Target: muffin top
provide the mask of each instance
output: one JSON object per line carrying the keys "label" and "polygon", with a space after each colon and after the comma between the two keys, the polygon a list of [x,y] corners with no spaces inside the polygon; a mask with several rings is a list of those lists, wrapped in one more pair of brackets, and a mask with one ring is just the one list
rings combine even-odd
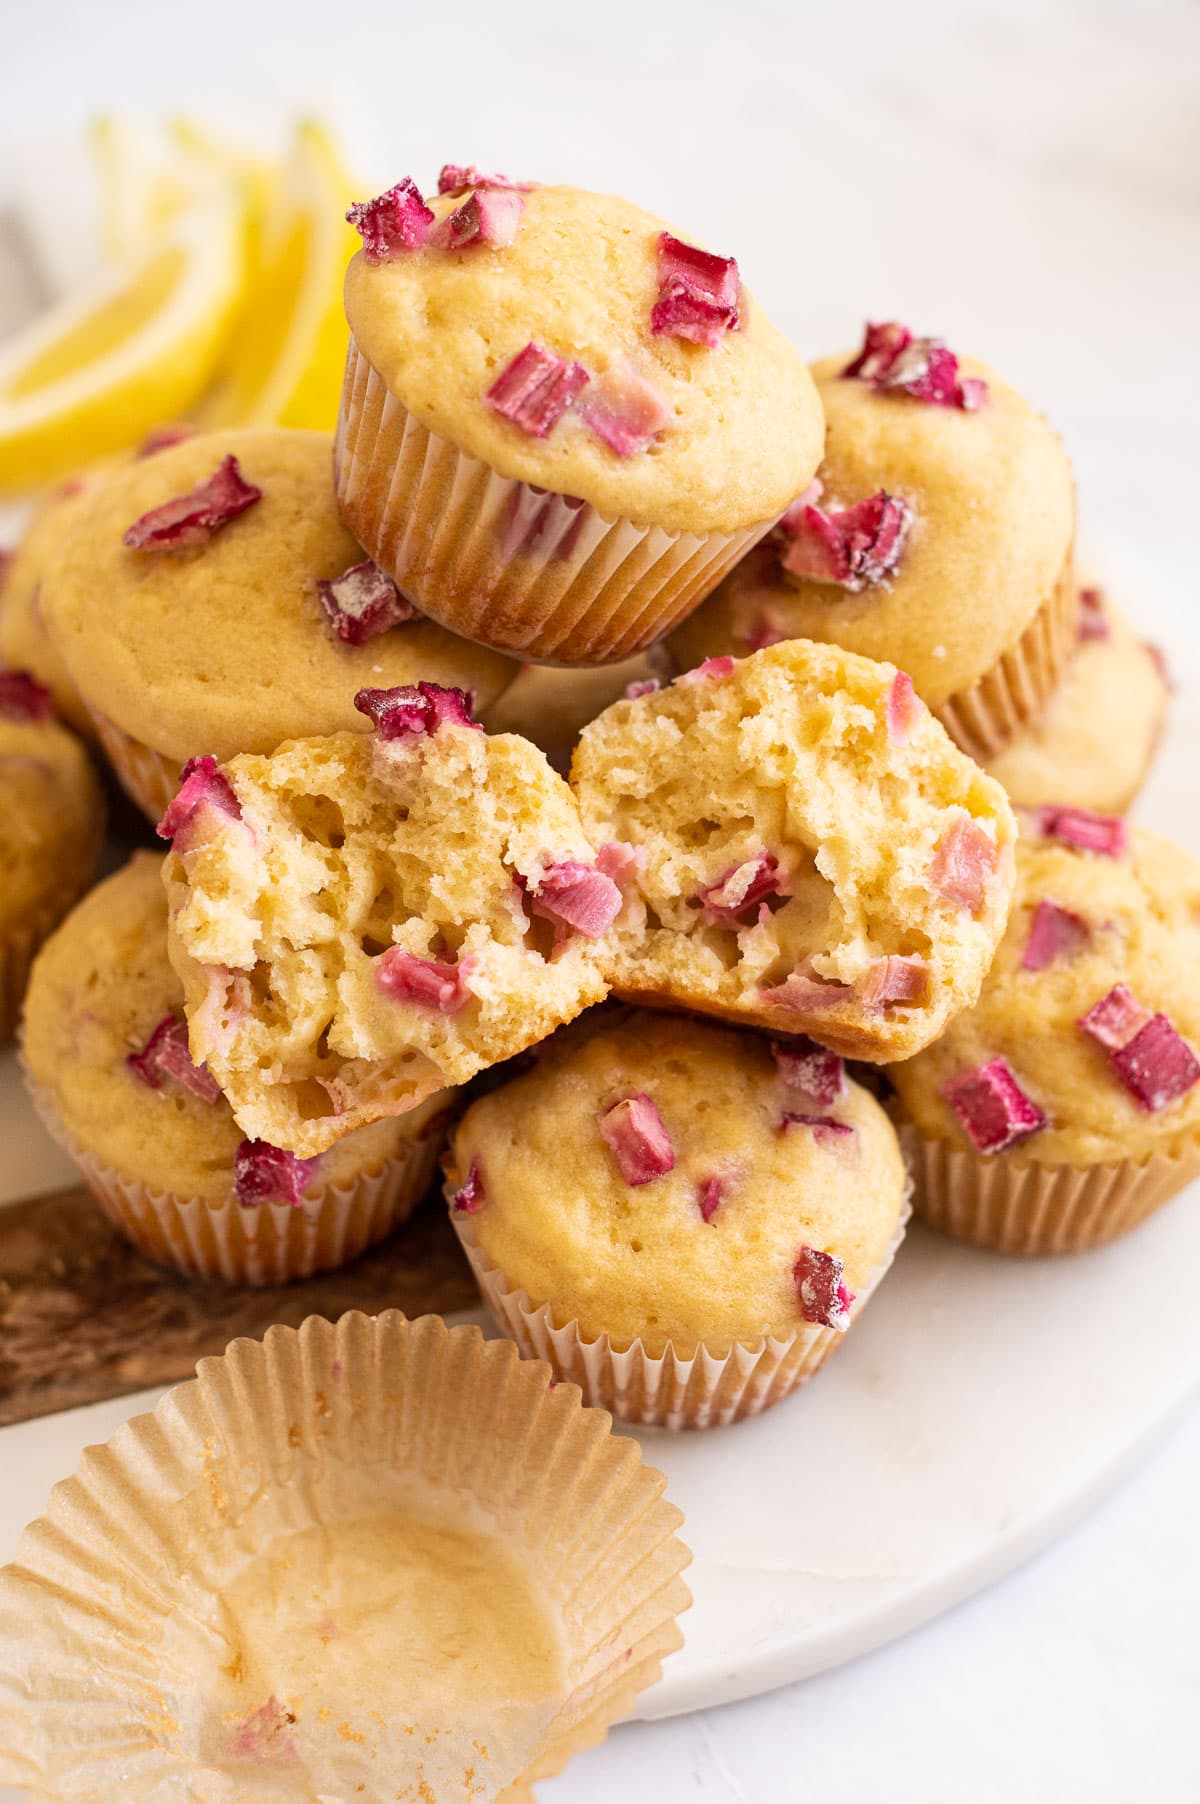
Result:
{"label": "muffin top", "polygon": [[[835,1278],[859,1293],[872,1281],[899,1227],[905,1192],[904,1167],[890,1122],[870,1094],[846,1079],[839,1059],[803,1041],[771,1043],[756,1036],[680,1017],[628,1012],[592,1017],[540,1050],[535,1068],[472,1104],[453,1142],[452,1182],[470,1219],[467,1231],[510,1284],[592,1337],[605,1333],[621,1345],[640,1337],[653,1354],[670,1342],[688,1352],[701,1340],[712,1350],[791,1334],[823,1314],[801,1291],[806,1277]],[[847,1325],[835,1286],[827,1327]]]}
{"label": "muffin top", "polygon": [[95,736],[91,717],[47,629],[42,613],[40,589],[43,571],[68,534],[88,479],[80,478],[40,504],[10,559],[0,599],[0,663],[29,672],[51,691],[57,712],[72,728],[88,737]]}
{"label": "muffin top", "polygon": [[[810,373],[739,281],[738,274],[701,272],[702,283],[726,284],[737,325],[714,329],[712,344],[681,337],[656,308],[671,285],[673,263],[659,246],[665,223],[624,200],[560,185],[524,191],[511,241],[498,248],[476,240],[460,249],[442,248],[438,226],[464,204],[460,193],[430,199],[434,222],[423,245],[372,261],[366,248],[348,266],[345,291],[347,319],[358,346],[400,401],[425,426],[508,477],[581,498],[605,515],[683,532],[733,531],[776,516],[812,477],[820,457],[823,426]],[[588,382],[543,437],[523,428],[489,402],[488,392],[515,358],[531,344],[587,372]],[[653,434],[645,449],[613,450],[612,416]]]}
{"label": "muffin top", "polygon": [[1101,811],[1122,812],[1130,805],[1148,770],[1166,711],[1168,692],[1160,654],[1140,639],[1119,609],[1095,587],[1081,589],[1081,638],[1045,713],[1016,735],[987,766],[1017,804],[1068,803]]}
{"label": "muffin top", "polygon": [[[889,1071],[905,1110],[923,1133],[1024,1163],[1083,1165],[1146,1157],[1194,1135],[1200,1125],[1200,1005],[1200,862],[1166,839],[1084,811],[1045,809],[1027,823],[1018,847],[1018,889],[1006,934],[976,1006],[953,1021],[939,1042]],[[1107,842],[1117,847],[1115,856],[1081,846]]]}
{"label": "muffin top", "polygon": [[[182,1024],[183,990],[167,959],[167,906],[159,856],[141,851],[122,869],[92,890],[45,945],[34,964],[26,1003],[24,1051],[33,1081],[47,1090],[69,1135],[103,1164],[151,1188],[222,1203],[233,1194],[235,1153],[244,1136],[214,1082],[206,1095],[202,1067],[199,1091],[158,1069],[152,1056],[146,1068],[158,1087],[130,1065],[168,1016]],[[399,1121],[383,1122],[351,1134],[327,1152],[309,1176],[319,1185],[346,1179],[391,1155],[417,1134],[440,1103],[431,1101]]]}
{"label": "muffin top", "polygon": [[[497,697],[517,670],[509,660],[458,638],[419,616],[374,633],[370,623],[334,618],[359,604],[340,585],[326,609],[320,590],[364,562],[365,555],[341,523],[331,490],[331,440],[319,433],[265,426],[200,435],[112,473],[81,499],[42,580],[42,605],[50,631],[72,678],[98,709],[127,733],[177,761],[199,753],[268,752],[297,733],[367,729],[352,700],[358,688],[426,679],[474,691],[481,707]],[[224,518],[205,533],[205,523],[184,530],[185,543],[164,544],[144,518],[217,477]],[[370,633],[357,644],[339,636],[341,630]]]}
{"label": "muffin top", "polygon": [[780,638],[801,637],[832,641],[863,654],[892,661],[911,676],[919,694],[933,710],[977,681],[1017,640],[1068,569],[1074,529],[1074,493],[1070,466],[1058,437],[1019,394],[978,362],[958,360],[963,380],[987,382],[982,404],[969,408],[941,405],[843,373],[855,358],[849,351],[812,366],[828,425],[817,506],[828,517],[884,492],[908,512],[877,577],[869,564],[843,584],[794,574],[784,568],[784,558],[795,559],[784,527],[749,554],[670,641],[682,668],[726,651],[738,655]]}
{"label": "muffin top", "polygon": [[22,672],[0,669],[0,872],[0,934],[27,925],[35,927],[70,903],[94,868],[104,829],[104,801],[97,778],[82,743],[54,718],[50,693]]}

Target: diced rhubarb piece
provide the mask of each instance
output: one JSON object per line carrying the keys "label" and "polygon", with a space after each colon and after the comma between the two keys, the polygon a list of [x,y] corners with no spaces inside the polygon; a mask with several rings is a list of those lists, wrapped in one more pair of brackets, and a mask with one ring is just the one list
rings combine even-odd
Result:
{"label": "diced rhubarb piece", "polygon": [[803,1112],[784,1111],[781,1120],[781,1129],[786,1131],[796,1127],[810,1131],[815,1139],[822,1144],[837,1144],[854,1135],[855,1129],[851,1124],[840,1122],[835,1117]]}
{"label": "diced rhubarb piece", "polygon": [[975,1069],[961,1073],[941,1085],[941,1094],[951,1106],[976,1150],[985,1155],[1003,1150],[1022,1141],[1047,1125],[1047,1118],[1039,1106],[1023,1092],[1006,1060],[1000,1056]]}
{"label": "diced rhubarb piece", "polygon": [[196,1065],[191,1060],[186,1022],[173,1015],[166,1015],[157,1025],[141,1050],[127,1056],[126,1063],[138,1079],[152,1089],[159,1090],[164,1080],[174,1081],[208,1104],[216,1104],[221,1098],[220,1088],[204,1064]]}
{"label": "diced rhubarb piece", "polygon": [[733,923],[768,896],[785,894],[780,882],[778,859],[773,854],[764,850],[747,860],[727,870],[716,882],[700,891],[698,897],[706,914],[716,920]]}
{"label": "diced rhubarb piece", "polygon": [[619,841],[612,841],[601,844],[596,856],[596,868],[615,882],[622,892],[644,866],[646,857],[644,849]]}
{"label": "diced rhubarb piece", "polygon": [[651,332],[656,335],[667,335],[715,349],[725,331],[738,329],[741,286],[736,260],[710,253],[683,242],[664,230],[658,238],[658,265],[659,297],[651,313]]}
{"label": "diced rhubarb piece", "polygon": [[725,1180],[719,1176],[711,1176],[700,1181],[697,1187],[697,1200],[699,1211],[704,1222],[710,1223],[723,1198]]}
{"label": "diced rhubarb piece", "polygon": [[1090,926],[1084,918],[1044,897],[1036,906],[1022,962],[1022,969],[1038,972],[1060,959],[1071,959],[1090,939]]}
{"label": "diced rhubarb piece", "polygon": [[235,1195],[243,1208],[253,1208],[272,1202],[299,1208],[303,1202],[303,1190],[318,1162],[316,1158],[301,1159],[290,1151],[273,1146],[261,1140],[244,1139],[237,1148],[234,1163]]}
{"label": "diced rhubarb piece", "polygon": [[450,1197],[451,1208],[456,1213],[468,1215],[478,1214],[484,1206],[486,1199],[483,1177],[477,1161],[473,1159],[466,1180]]}
{"label": "diced rhubarb piece", "polygon": [[653,1100],[643,1092],[625,1097],[612,1105],[602,1116],[599,1123],[600,1134],[613,1153],[624,1181],[631,1186],[640,1186],[670,1172],[675,1166],[675,1153],[669,1133]]}
{"label": "diced rhubarb piece", "polygon": [[598,938],[607,932],[621,911],[623,894],[614,879],[594,866],[575,860],[563,860],[548,865],[535,883],[529,886],[530,900],[537,911],[568,926],[588,938]]}
{"label": "diced rhubarb piece", "polygon": [[136,459],[142,460],[168,449],[195,436],[196,428],[185,424],[163,425],[153,430],[143,439],[136,453]]}
{"label": "diced rhubarb piece", "polygon": [[894,1005],[919,1006],[928,1001],[930,970],[926,960],[918,956],[887,955],[873,960],[868,967],[861,994],[864,1007],[873,1010],[882,1010]]}
{"label": "diced rhubarb piece", "polygon": [[354,707],[372,720],[381,742],[391,742],[431,735],[444,725],[469,727],[481,730],[471,714],[471,698],[462,690],[421,681],[415,685],[403,685],[388,689],[362,688],[354,697]]}
{"label": "diced rhubarb piece", "polygon": [[415,618],[418,612],[390,576],[368,558],[348,568],[338,578],[318,581],[316,586],[320,603],[338,639],[347,644],[359,645],[380,634]]}
{"label": "diced rhubarb piece", "polygon": [[1140,1107],[1147,1112],[1156,1112],[1183,1097],[1200,1079],[1200,1063],[1190,1045],[1183,1039],[1165,1014],[1157,1013],[1125,1045],[1110,1052],[1109,1057],[1113,1070]]}
{"label": "diced rhubarb piece", "polygon": [[560,358],[530,341],[510,362],[487,391],[486,399],[493,409],[529,435],[544,438],[576,399],[590,379],[582,364]]}
{"label": "diced rhubarb piece", "polygon": [[468,954],[454,964],[423,957],[394,945],[380,956],[375,965],[375,981],[380,990],[390,998],[447,1015],[457,1014],[475,995],[468,981],[479,963],[477,955]]}
{"label": "diced rhubarb piece", "polygon": [[854,987],[839,980],[824,978],[810,971],[792,972],[781,984],[762,988],[759,995],[763,1001],[787,1009],[806,1014],[835,1008],[855,999]]}
{"label": "diced rhubarb piece", "polygon": [[1109,621],[1104,611],[1102,591],[1097,587],[1084,587],[1078,591],[1079,615],[1078,636],[1080,640],[1100,640],[1109,638],[1111,629]]}
{"label": "diced rhubarb piece", "polygon": [[692,669],[683,673],[674,679],[675,685],[689,685],[709,681],[721,681],[733,674],[736,661],[732,655],[727,655],[707,658]]}
{"label": "diced rhubarb piece", "polygon": [[801,1315],[809,1323],[843,1331],[849,1326],[851,1308],[855,1300],[855,1293],[843,1282],[844,1262],[840,1258],[805,1245],[800,1251],[792,1269]]}
{"label": "diced rhubarb piece", "polygon": [[998,856],[997,847],[985,830],[964,813],[957,816],[938,844],[930,869],[930,882],[944,899],[973,914],[977,914],[985,900],[988,880],[995,871]]}
{"label": "diced rhubarb piece", "polygon": [[31,723],[39,723],[51,719],[55,713],[52,692],[26,671],[15,669],[0,669],[0,717]]}
{"label": "diced rhubarb piece", "polygon": [[749,626],[742,640],[750,652],[758,651],[782,642],[787,636],[765,610],[758,613]]}
{"label": "diced rhubarb piece", "polygon": [[786,540],[780,563],[792,575],[841,586],[852,593],[879,584],[894,574],[903,552],[912,521],[912,509],[906,501],[881,490],[845,508],[827,511],[810,502],[798,513],[792,508],[780,523]]}
{"label": "diced rhubarb piece", "polygon": [[1121,816],[1099,813],[1088,808],[1048,805],[1035,810],[1037,826],[1041,836],[1078,849],[1114,858],[1121,856],[1127,850],[1129,841],[1127,821]]}
{"label": "diced rhubarb piece", "polygon": [[906,672],[898,671],[889,687],[886,705],[886,727],[889,740],[897,744],[905,742],[924,705],[916,695],[912,679]]}
{"label": "diced rhubarb piece", "polygon": [[141,516],[124,532],[123,542],[128,548],[148,552],[174,552],[207,544],[218,531],[261,499],[263,491],[242,477],[237,457],[230,453],[221,462],[213,475],[201,481],[187,494],[171,499]]}
{"label": "diced rhubarb piece", "polygon": [[228,1751],[231,1758],[259,1763],[283,1761],[289,1763],[298,1759],[297,1746],[290,1730],[297,1720],[296,1716],[272,1694],[263,1705],[243,1719],[232,1733]]}
{"label": "diced rhubarb piece", "polygon": [[241,804],[232,786],[211,754],[189,759],[182,769],[178,791],[155,828],[159,838],[171,841],[177,851],[184,852],[195,838],[199,830],[222,819],[239,821],[243,818]]}
{"label": "diced rhubarb piece", "polygon": [[1128,1044],[1152,1018],[1152,1012],[1140,1004],[1126,985],[1118,984],[1094,1005],[1077,1023],[1080,1030],[1108,1050],[1119,1050]]}
{"label": "diced rhubarb piece", "polygon": [[960,378],[957,356],[937,338],[914,336],[908,327],[898,322],[868,323],[861,352],[840,372],[844,379],[858,378],[870,383],[879,392],[898,391],[925,402],[972,412],[984,404],[988,385],[978,378]]}
{"label": "diced rhubarb piece", "polygon": [[505,189],[528,193],[537,187],[537,183],[517,182],[500,173],[480,171],[476,166],[447,164],[443,166],[439,174],[437,188],[439,195],[457,196],[471,189]]}
{"label": "diced rhubarb piece", "polygon": [[653,677],[646,679],[633,681],[626,685],[624,692],[624,699],[635,700],[647,695],[658,692],[662,686],[660,678]]}
{"label": "diced rhubarb piece", "polygon": [[632,363],[624,361],[595,378],[580,402],[578,410],[588,425],[617,456],[624,457],[644,452],[671,422],[673,416],[664,399]]}
{"label": "diced rhubarb piece", "polygon": [[771,1041],[771,1050],[783,1084],[815,1103],[825,1106],[835,1102],[845,1089],[845,1066],[841,1057],[806,1036],[801,1035],[785,1041]]}
{"label": "diced rhubarb piece", "polygon": [[351,204],[345,218],[361,235],[365,255],[369,262],[382,263],[402,253],[418,250],[425,244],[435,218],[413,180],[407,176],[391,189],[369,201]]}
{"label": "diced rhubarb piece", "polygon": [[504,248],[511,244],[517,233],[524,204],[521,193],[512,188],[480,187],[472,192],[435,230],[434,238],[438,245],[452,250],[475,244],[491,248]]}

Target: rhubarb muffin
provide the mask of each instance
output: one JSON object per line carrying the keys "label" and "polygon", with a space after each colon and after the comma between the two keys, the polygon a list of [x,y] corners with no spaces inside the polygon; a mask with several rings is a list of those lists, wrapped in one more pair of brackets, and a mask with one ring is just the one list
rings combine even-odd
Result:
{"label": "rhubarb muffin", "polygon": [[42,1118],[75,1161],[104,1211],[144,1254],[190,1273],[245,1282],[276,1283],[343,1263],[402,1222],[426,1192],[441,1147],[449,1097],[434,1097],[402,1117],[359,1129],[313,1160],[244,1136],[210,1071],[190,1059],[181,985],[167,956],[167,905],[159,856],[138,852],[129,864],[90,892],[40,950],[30,980],[22,1035],[27,1081]]}
{"label": "rhubarb muffin", "polygon": [[1044,713],[1028,724],[986,766],[1019,805],[1063,803],[1121,814],[1131,806],[1149,771],[1163,727],[1170,694],[1162,653],[1140,639],[1112,601],[1093,585],[1080,588],[1080,632],[1078,645]]}
{"label": "rhubarb muffin", "polygon": [[462,692],[422,687],[360,693],[359,704],[376,726],[374,737],[346,734],[290,742],[272,755],[195,762],[158,830],[174,843],[164,871],[170,900],[170,955],[183,983],[192,1054],[212,1069],[245,1132],[304,1156],[320,1153],[352,1128],[404,1112],[437,1091],[523,1050],[606,994],[596,945],[621,907],[620,889],[591,849],[570,790],[537,749],[516,735],[489,736],[468,719]]}
{"label": "rhubarb muffin", "polygon": [[344,300],[352,338],[334,460],[338,500],[350,530],[421,608],[455,631],[526,658],[571,664],[617,662],[664,636],[772,524],[817,470],[823,435],[821,408],[808,370],[743,286],[736,260],[701,249],[624,199],[446,166],[428,203],[410,179],[350,211],[364,244],[348,268]]}
{"label": "rhubarb muffin", "polygon": [[894,1130],[875,1098],[847,1078],[839,1057],[802,1038],[777,1041],[675,1016],[616,1010],[576,1024],[539,1051],[534,1067],[472,1104],[458,1126],[448,1163],[451,1214],[496,1321],[529,1353],[546,1358],[594,1402],[629,1420],[702,1427],[759,1412],[804,1382],[839,1341],[889,1263],[907,1214],[905,1169]]}
{"label": "rhubarb muffin", "polygon": [[680,669],[728,651],[738,655],[790,637],[829,640],[864,655],[892,661],[911,676],[917,691],[963,749],[980,759],[994,752],[1047,702],[1074,645],[1076,608],[1073,557],[1075,509],[1071,467],[1057,435],[1020,395],[983,366],[891,323],[871,326],[858,353],[827,358],[813,367],[827,421],[826,451],[816,483],[789,508],[772,537],[755,548],[675,636],[670,647]]}
{"label": "rhubarb muffin", "polygon": [[41,503],[8,560],[0,603],[0,664],[27,671],[50,691],[58,716],[75,731],[90,740],[96,735],[91,717],[47,629],[40,600],[43,570],[73,530],[73,522],[87,479],[77,478]]}
{"label": "rhubarb muffin", "polygon": [[582,728],[621,696],[650,692],[661,686],[657,656],[644,654],[612,665],[569,669],[535,664],[524,664],[512,684],[483,716],[483,723],[489,732],[517,732],[542,749],[553,766],[565,774],[569,770],[572,754]]}
{"label": "rhubarb muffin", "polygon": [[290,737],[366,728],[352,701],[363,685],[393,686],[424,679],[473,691],[480,706],[496,699],[516,671],[509,661],[457,638],[421,616],[364,554],[341,523],[330,485],[330,439],[319,433],[264,426],[196,436],[111,473],[75,505],[69,528],[41,580],[42,609],[57,651],[95,718],[97,730],[127,789],[153,819],[173,795],[181,765],[194,755],[270,752]]}
{"label": "rhubarb muffin", "polygon": [[891,1070],[916,1185],[915,1207],[925,1220],[957,1237],[1012,1253],[1075,1252],[1113,1238],[1138,1224],[1200,1170],[1200,862],[1165,839],[1084,809],[1043,807],[1028,818],[1018,848],[1018,887],[1007,932],[977,1004],[952,1022],[940,1042]]}
{"label": "rhubarb muffin", "polygon": [[661,691],[618,702],[583,730],[571,770],[585,829],[595,845],[611,842],[607,865],[623,888],[623,909],[604,946],[611,986],[625,1000],[684,1008],[779,1032],[807,1032],[846,1056],[882,1062],[915,1054],[976,998],[1004,926],[1012,886],[1015,821],[1002,789],[954,746],[903,673],[838,648],[796,640],[736,660],[712,659]]}
{"label": "rhubarb muffin", "polygon": [[0,667],[0,1045],[10,1038],[18,1017],[30,964],[36,949],[88,885],[98,861],[104,833],[104,802],[97,778],[82,742],[55,719],[51,692],[26,672]]}

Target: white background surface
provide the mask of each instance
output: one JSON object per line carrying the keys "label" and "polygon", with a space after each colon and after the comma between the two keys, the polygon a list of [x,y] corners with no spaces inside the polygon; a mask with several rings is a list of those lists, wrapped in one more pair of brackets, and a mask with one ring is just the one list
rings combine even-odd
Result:
{"label": "white background surface", "polygon": [[[108,0],[108,4],[8,1],[0,89],[3,129],[22,136],[74,124],[98,106],[218,102],[268,115],[292,100],[333,108],[380,184],[408,170],[428,182],[442,160],[462,160],[627,192],[738,259],[766,307],[809,355],[852,343],[866,314],[904,317],[992,361],[1052,415],[1076,458],[1084,526],[1130,543],[1182,610],[1195,609],[1200,400],[1200,10],[1182,0],[909,5],[607,0],[607,4],[392,6]],[[1197,1796],[1200,1748],[1194,1725],[1200,1662],[1200,1579],[1195,1526],[1200,1489],[1200,1417],[1195,1414],[1093,1519],[1016,1577],[885,1652],[781,1694],[688,1719],[624,1730],[542,1792],[548,1804],[706,1799],[718,1804],[782,1804],[811,1795],[924,1804]],[[1113,1337],[1136,1336],[1151,1294],[1110,1324]]]}

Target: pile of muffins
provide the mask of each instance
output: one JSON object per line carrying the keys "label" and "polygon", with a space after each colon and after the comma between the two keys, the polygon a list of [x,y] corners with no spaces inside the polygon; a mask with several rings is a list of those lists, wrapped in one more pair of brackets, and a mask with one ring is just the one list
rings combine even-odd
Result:
{"label": "pile of muffins", "polygon": [[[10,828],[0,915],[0,985],[36,1106],[105,1210],[141,1250],[186,1272],[241,1283],[277,1282],[341,1264],[392,1230],[425,1195],[441,1158],[451,1219],[502,1334],[625,1422],[704,1429],[757,1413],[795,1390],[838,1345],[887,1271],[910,1216],[1000,1253],[1082,1252],[1130,1229],[1200,1171],[1200,864],[1124,819],[1153,758],[1168,699],[1162,660],[1075,562],[1075,495],[1067,454],[1041,416],[993,372],[895,321],[809,368],[762,314],[737,269],[623,200],[448,165],[428,199],[410,179],[350,212],[364,242],[346,275],[349,356],[336,438],[281,428],[157,435],[139,456],[46,502],[11,564],[0,622],[0,776]],[[170,850],[141,853],[83,897],[101,844],[101,792],[78,733],[93,742]]]}

